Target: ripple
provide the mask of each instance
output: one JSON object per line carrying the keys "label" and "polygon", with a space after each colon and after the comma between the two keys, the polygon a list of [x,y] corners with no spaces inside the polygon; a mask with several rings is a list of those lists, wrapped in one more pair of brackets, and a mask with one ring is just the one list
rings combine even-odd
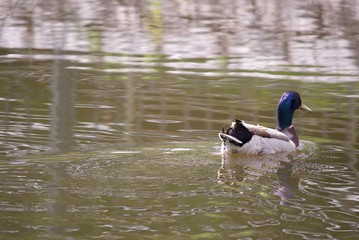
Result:
{"label": "ripple", "polygon": [[175,232],[190,232],[191,230],[191,228],[187,227],[176,226],[172,226],[170,227],[169,228],[169,229]]}
{"label": "ripple", "polygon": [[237,224],[231,223],[225,224],[227,223],[222,223],[224,224],[219,224],[220,227],[224,229],[234,230],[245,229],[243,228],[248,228],[248,226],[244,225]]}
{"label": "ripple", "polygon": [[104,105],[99,104],[83,103],[78,103],[74,106],[77,108],[82,108],[99,109],[115,109],[115,107],[114,106]]}
{"label": "ripple", "polygon": [[146,121],[151,123],[166,124],[173,124],[179,123],[183,122],[178,120],[162,119],[146,119]]}
{"label": "ripple", "polygon": [[309,231],[299,230],[295,229],[286,228],[282,230],[283,232],[288,234],[291,235],[296,235],[301,237],[304,239],[335,239],[334,237],[329,234],[319,232],[311,231]]}
{"label": "ripple", "polygon": [[138,151],[132,150],[133,151],[129,150],[118,150],[116,151],[111,151],[111,153],[116,154],[137,154],[142,153],[142,151]]}
{"label": "ripple", "polygon": [[282,213],[280,217],[283,220],[293,222],[300,222],[306,220],[306,218],[302,216],[298,215],[295,215],[286,213]]}
{"label": "ripple", "polygon": [[269,226],[279,225],[281,223],[278,220],[271,218],[268,219],[260,221],[248,221],[249,224],[254,227],[258,227]]}
{"label": "ripple", "polygon": [[355,230],[358,226],[358,217],[354,214],[342,211],[334,210],[320,210],[321,214],[325,217],[332,226],[327,228],[333,231],[351,231]]}

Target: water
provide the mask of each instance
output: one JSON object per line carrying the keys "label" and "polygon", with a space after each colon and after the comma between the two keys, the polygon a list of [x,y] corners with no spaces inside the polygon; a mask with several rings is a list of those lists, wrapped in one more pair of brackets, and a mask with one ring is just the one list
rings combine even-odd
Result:
{"label": "water", "polygon": [[[4,1],[0,4],[1,20],[0,47],[0,238],[9,239],[272,239],[356,239],[358,234],[358,130],[359,65],[357,24],[359,19],[357,1],[255,1],[222,1],[220,5],[216,2],[166,1],[64,1],[35,1],[18,2]],[[231,119],[237,118],[271,127],[275,127],[275,112],[278,99],[286,89],[299,90],[305,103],[314,110],[312,114],[296,113],[294,121],[301,141],[298,151],[292,155],[251,156],[233,155],[222,156],[219,152],[220,142],[216,134]]]}

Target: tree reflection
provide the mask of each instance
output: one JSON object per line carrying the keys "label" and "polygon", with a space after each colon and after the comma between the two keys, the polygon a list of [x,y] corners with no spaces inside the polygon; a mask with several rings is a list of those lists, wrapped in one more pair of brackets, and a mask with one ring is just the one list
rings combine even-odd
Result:
{"label": "tree reflection", "polygon": [[74,143],[73,138],[74,112],[74,91],[75,85],[74,80],[71,76],[70,71],[66,68],[68,65],[66,61],[59,59],[54,62],[54,74],[51,83],[52,100],[51,109],[51,132],[50,130],[51,138],[51,148],[53,152],[64,152],[69,150]]}
{"label": "tree reflection", "polygon": [[[74,96],[80,90],[80,98],[85,95],[88,104],[105,105],[107,110],[92,109],[85,122],[96,123],[103,115],[107,118],[100,123],[109,129],[116,125],[116,136],[140,142],[146,134],[156,132],[169,138],[199,129],[211,136],[215,136],[214,132],[226,118],[237,117],[244,113],[248,119],[257,122],[269,117],[271,113],[259,110],[267,100],[284,88],[296,88],[306,90],[312,97],[311,101],[323,108],[336,108],[334,101],[344,102],[343,98],[328,97],[328,91],[336,92],[338,86],[327,84],[324,89],[322,83],[336,83],[351,90],[348,95],[357,96],[358,52],[358,12],[351,6],[356,6],[356,1],[320,1],[306,2],[293,0],[289,1],[222,1],[220,5],[214,1],[162,1],[154,0],[120,1],[111,0],[107,1],[16,1],[4,0],[0,6],[1,20],[0,46],[5,59],[11,61],[25,58],[27,62],[36,59],[54,59],[53,72],[47,72],[41,76],[51,75],[51,129],[52,147],[54,151],[69,149],[72,131],[83,131],[77,127],[83,123],[74,122]],[[347,125],[354,129],[356,113],[356,102],[355,97],[346,102],[350,107],[347,120],[341,122],[340,127],[333,125],[332,116],[319,109],[320,123],[300,130],[306,136],[333,138],[327,129],[334,128],[342,131],[333,137],[344,139],[343,135]],[[345,144],[351,143],[349,147],[355,149],[356,131],[350,131]],[[89,84],[76,90],[72,71],[79,73],[80,79],[76,78],[76,82]],[[175,126],[164,123],[163,119],[183,123]],[[36,66],[25,74],[31,75],[36,70]],[[162,124],[148,124],[154,119]],[[79,68],[75,70],[67,69],[71,65]],[[24,67],[17,62],[18,70]],[[239,106],[238,101],[246,102]],[[48,68],[42,65],[37,68]]]}

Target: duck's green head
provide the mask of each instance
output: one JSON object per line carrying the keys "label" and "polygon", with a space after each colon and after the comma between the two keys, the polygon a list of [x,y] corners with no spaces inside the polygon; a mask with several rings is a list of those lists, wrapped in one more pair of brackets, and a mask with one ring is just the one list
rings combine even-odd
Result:
{"label": "duck's green head", "polygon": [[281,131],[282,130],[291,126],[292,124],[293,115],[295,110],[300,109],[309,112],[313,111],[310,108],[303,104],[303,103],[300,96],[298,92],[292,91],[286,91],[282,96],[278,104],[277,114],[277,129]]}

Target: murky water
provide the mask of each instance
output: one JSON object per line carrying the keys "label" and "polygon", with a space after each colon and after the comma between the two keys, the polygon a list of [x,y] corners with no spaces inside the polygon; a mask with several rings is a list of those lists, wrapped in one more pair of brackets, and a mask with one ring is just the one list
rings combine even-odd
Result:
{"label": "murky water", "polygon": [[[358,160],[359,36],[358,28],[359,10],[357,1],[223,1],[219,4],[215,1],[63,1],[2,1],[0,29],[0,238],[9,239],[267,239],[356,239],[358,235],[359,190],[358,185]],[[237,118],[271,127],[275,126],[276,103],[286,89],[299,90],[305,103],[313,109],[313,114],[295,113],[295,125],[301,139],[300,147],[294,155],[248,156],[219,154],[220,142],[216,133],[231,119]]]}

